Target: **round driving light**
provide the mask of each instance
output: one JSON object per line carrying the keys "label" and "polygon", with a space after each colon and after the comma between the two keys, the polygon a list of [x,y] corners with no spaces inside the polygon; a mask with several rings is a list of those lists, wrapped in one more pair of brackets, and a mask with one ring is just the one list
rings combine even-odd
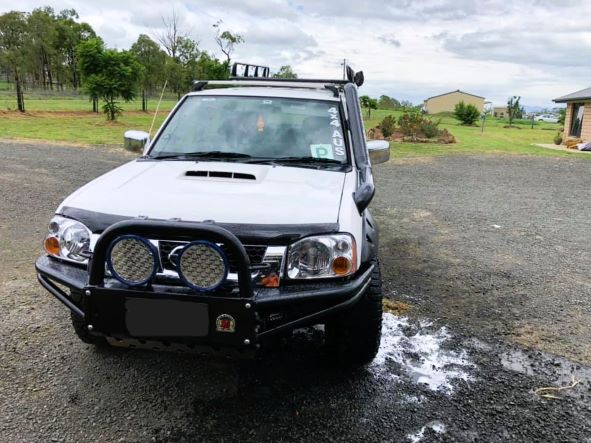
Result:
{"label": "round driving light", "polygon": [[188,286],[197,291],[210,291],[214,290],[222,284],[227,277],[228,269],[228,264],[226,256],[222,249],[216,244],[206,241],[194,241],[185,246],[179,254],[177,267],[179,275]]}
{"label": "round driving light", "polygon": [[346,257],[341,256],[334,259],[332,266],[334,273],[339,276],[348,274],[352,268],[352,263],[350,259]]}
{"label": "round driving light", "polygon": [[122,283],[131,286],[137,286],[146,284],[153,277],[157,270],[157,254],[154,246],[147,240],[141,237],[133,235],[125,235],[115,239],[111,244],[107,253],[107,266],[113,277]]}

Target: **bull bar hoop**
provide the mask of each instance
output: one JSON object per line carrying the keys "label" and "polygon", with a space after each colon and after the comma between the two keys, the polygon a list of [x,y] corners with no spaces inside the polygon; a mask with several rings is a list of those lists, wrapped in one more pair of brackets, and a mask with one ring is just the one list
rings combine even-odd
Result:
{"label": "bull bar hoop", "polygon": [[105,275],[105,265],[110,244],[117,238],[124,235],[135,235],[150,239],[170,241],[187,241],[204,240],[224,244],[236,259],[238,283],[241,298],[254,298],[254,293],[250,265],[250,260],[245,248],[237,237],[229,231],[212,223],[196,222],[141,220],[134,219],[122,221],[114,224],[105,230],[97,240],[89,266],[89,286],[103,286]]}

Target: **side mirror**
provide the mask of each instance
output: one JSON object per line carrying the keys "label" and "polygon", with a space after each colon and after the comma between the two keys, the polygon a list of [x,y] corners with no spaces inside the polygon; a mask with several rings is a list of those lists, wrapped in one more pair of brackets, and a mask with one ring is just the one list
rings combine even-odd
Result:
{"label": "side mirror", "polygon": [[148,147],[150,142],[148,133],[144,131],[133,130],[129,130],[124,133],[124,148],[129,151],[139,153],[145,153]]}
{"label": "side mirror", "polygon": [[372,140],[367,142],[367,146],[370,160],[372,165],[383,163],[389,161],[390,157],[390,146],[388,141],[382,140]]}

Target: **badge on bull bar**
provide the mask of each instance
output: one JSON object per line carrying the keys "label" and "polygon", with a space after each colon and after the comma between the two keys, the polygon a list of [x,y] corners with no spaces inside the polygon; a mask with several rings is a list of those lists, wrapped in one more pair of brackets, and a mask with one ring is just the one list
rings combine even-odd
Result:
{"label": "badge on bull bar", "polygon": [[219,332],[226,332],[235,333],[235,320],[231,315],[227,314],[220,314],[216,319],[216,330]]}

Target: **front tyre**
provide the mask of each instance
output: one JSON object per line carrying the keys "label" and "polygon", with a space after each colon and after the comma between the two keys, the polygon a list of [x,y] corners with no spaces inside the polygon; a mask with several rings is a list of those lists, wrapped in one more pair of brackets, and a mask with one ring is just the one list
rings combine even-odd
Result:
{"label": "front tyre", "polygon": [[370,363],[376,355],[380,346],[383,308],[382,303],[382,285],[380,268],[378,258],[371,260],[374,267],[371,276],[371,281],[360,301],[351,308],[325,324],[326,336],[326,342],[329,354],[337,363],[349,366],[361,366]]}

